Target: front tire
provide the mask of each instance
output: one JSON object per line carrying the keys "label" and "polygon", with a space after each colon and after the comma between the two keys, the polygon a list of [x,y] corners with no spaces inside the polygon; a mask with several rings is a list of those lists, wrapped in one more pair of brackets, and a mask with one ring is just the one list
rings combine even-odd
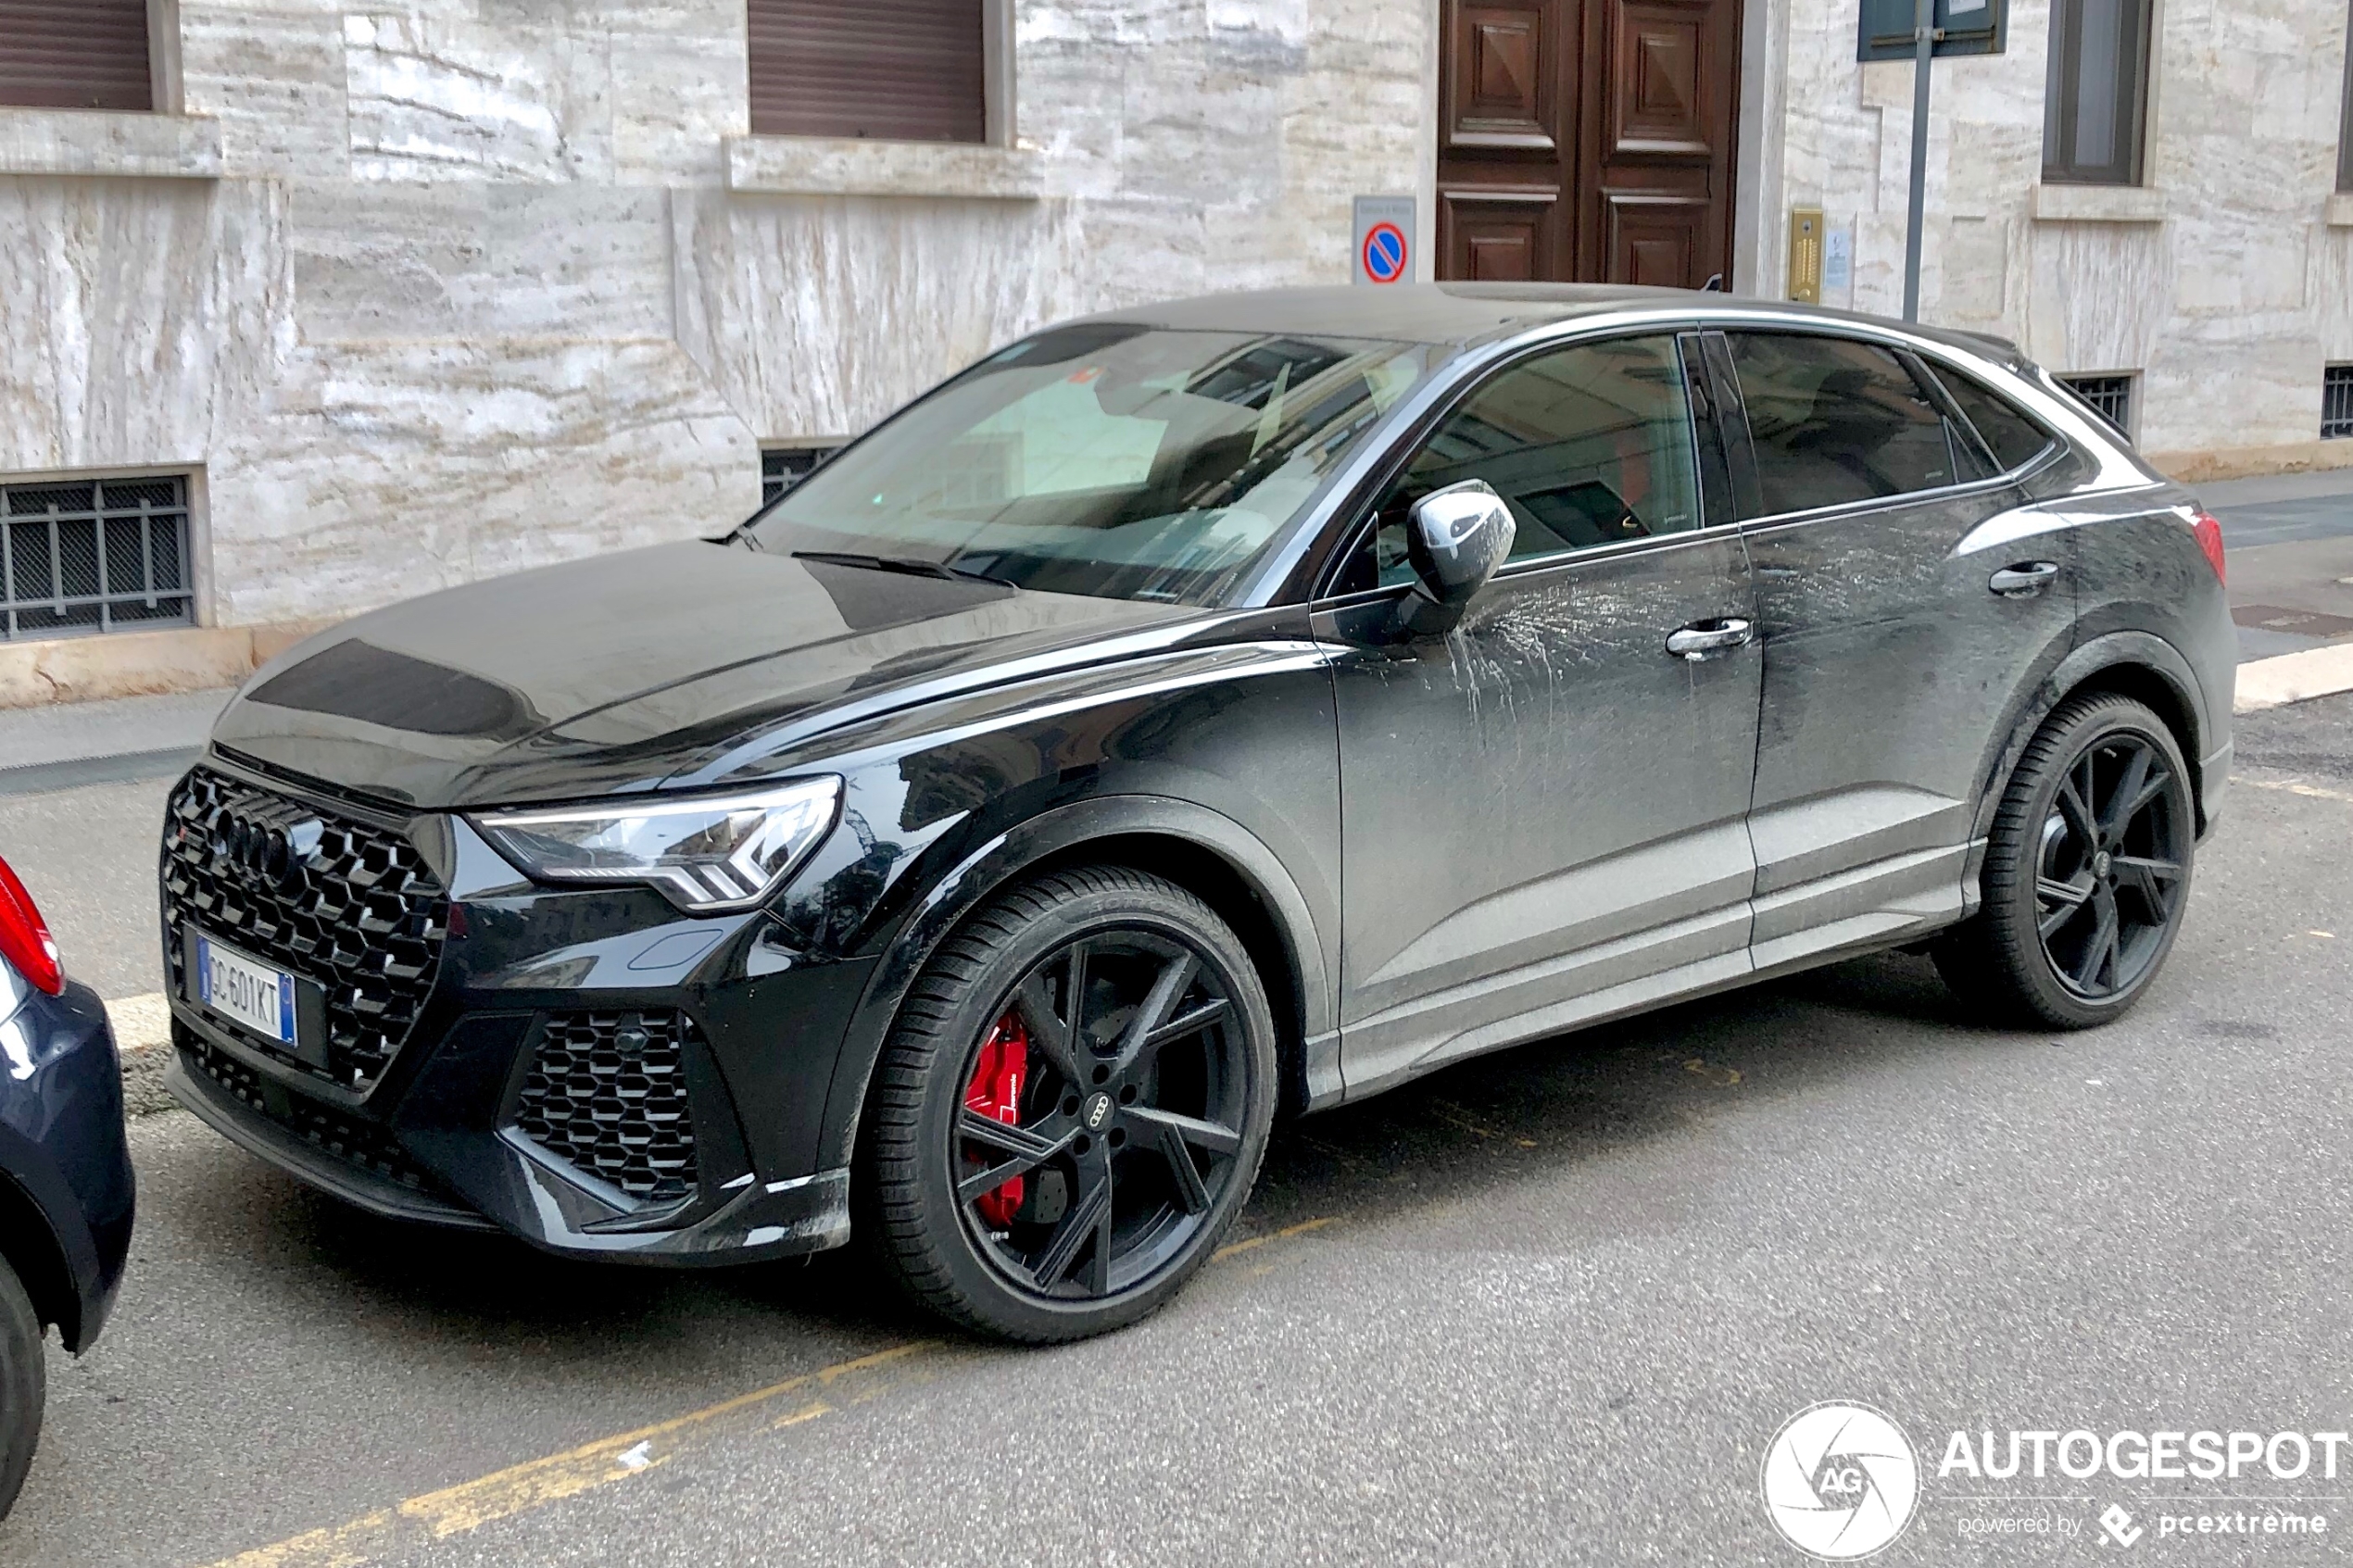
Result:
{"label": "front tire", "polygon": [[1160,1309],[1206,1261],[1246,1199],[1265,1148],[1277,1082],[1272,1013],[1246,948],[1206,903],[1171,882],[1126,868],[1105,866],[1046,874],[995,898],[944,945],[912,986],[877,1070],[862,1141],[861,1226],[887,1271],[923,1306],[980,1334],[1032,1344],[1078,1339],[1123,1327]]}
{"label": "front tire", "polygon": [[2168,727],[2146,706],[2119,696],[2095,696],[2064,702],[2045,721],[2021,759],[1996,812],[1984,864],[1982,909],[1931,949],[1940,970],[1954,992],[2008,1020],[2074,1031],[2108,1022],[2133,1008],[2160,971],[2180,929],[2194,871],[2196,824],[2187,766]]}
{"label": "front tire", "polygon": [[45,1356],[42,1323],[19,1280],[5,1260],[0,1260],[0,1520],[5,1518],[14,1504],[31,1462],[41,1431],[45,1387]]}

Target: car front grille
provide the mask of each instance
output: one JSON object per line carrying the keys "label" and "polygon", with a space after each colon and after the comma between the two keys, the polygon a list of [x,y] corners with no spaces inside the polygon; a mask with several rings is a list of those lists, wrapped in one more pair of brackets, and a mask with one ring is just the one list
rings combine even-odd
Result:
{"label": "car front grille", "polygon": [[[411,1031],[437,974],[448,921],[446,890],[407,837],[199,767],[177,787],[168,806],[162,859],[162,884],[171,982],[178,996],[188,997],[185,935],[192,927],[318,985],[324,991],[327,1078],[346,1087],[364,1088],[375,1083]],[[276,1055],[287,1054],[272,1041],[260,1041]]]}
{"label": "car front grille", "polygon": [[435,1192],[434,1181],[407,1156],[388,1132],[354,1120],[292,1092],[267,1090],[259,1074],[175,1022],[172,1031],[175,1045],[190,1065],[235,1099],[312,1147],[360,1170],[419,1192]]}
{"label": "car front grille", "polygon": [[667,1202],[693,1193],[698,1181],[696,1141],[684,1070],[684,1050],[695,1025],[680,1012],[598,1011],[553,1013],[547,1020],[524,1080],[513,1122],[518,1130],[558,1158],[645,1202]]}

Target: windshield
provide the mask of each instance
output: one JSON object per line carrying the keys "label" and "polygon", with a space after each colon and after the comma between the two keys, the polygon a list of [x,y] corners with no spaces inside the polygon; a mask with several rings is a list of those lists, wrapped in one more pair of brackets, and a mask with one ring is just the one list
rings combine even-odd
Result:
{"label": "windshield", "polygon": [[761,549],[920,560],[1051,592],[1196,604],[1215,603],[1389,409],[1421,379],[1435,353],[1429,346],[1380,341],[1153,329],[1111,322],[1054,329],[1011,346],[944,385],[812,473],[748,526]]}

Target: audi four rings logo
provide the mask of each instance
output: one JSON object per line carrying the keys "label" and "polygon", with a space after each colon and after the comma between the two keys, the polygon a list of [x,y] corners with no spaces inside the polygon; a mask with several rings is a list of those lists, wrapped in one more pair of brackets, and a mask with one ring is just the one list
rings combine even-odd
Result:
{"label": "audi four rings logo", "polygon": [[1869,1557],[1895,1540],[1910,1524],[1919,1499],[1919,1465],[1912,1446],[1889,1417],[1869,1407],[1849,1402],[1824,1402],[1806,1408],[1782,1425],[1767,1449],[1761,1480],[1768,1514],[1784,1538],[1801,1550],[1824,1561],[1850,1561]]}
{"label": "audi four rings logo", "polygon": [[268,827],[241,816],[223,816],[213,827],[210,845],[216,856],[258,878],[285,882],[315,848],[323,832],[323,823],[315,819],[298,822],[282,829]]}

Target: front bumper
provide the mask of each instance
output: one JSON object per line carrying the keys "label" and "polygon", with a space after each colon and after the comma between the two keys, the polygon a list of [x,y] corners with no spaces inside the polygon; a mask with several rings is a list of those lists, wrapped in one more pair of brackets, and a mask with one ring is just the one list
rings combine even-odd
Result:
{"label": "front bumper", "polygon": [[[165,939],[175,1048],[166,1085],[185,1106],[244,1148],[314,1186],[390,1219],[507,1232],[552,1252],[684,1265],[746,1262],[837,1246],[849,1236],[847,1170],[819,1168],[820,1125],[841,1042],[872,961],[824,960],[766,912],[689,920],[648,888],[546,889],[525,883],[459,818],[429,814],[401,821],[212,762],[215,773],[344,820],[358,816],[416,849],[438,881],[432,914],[441,936],[426,978],[412,987],[413,1019],[372,1076],[318,1048],[310,1036],[353,969],[305,968],[290,947],[271,947],[249,910],[316,908],[240,882],[232,865],[197,890],[174,886],[167,842]],[[279,964],[297,979],[304,1044],[285,1047],[199,1004],[183,954],[192,929]]]}

